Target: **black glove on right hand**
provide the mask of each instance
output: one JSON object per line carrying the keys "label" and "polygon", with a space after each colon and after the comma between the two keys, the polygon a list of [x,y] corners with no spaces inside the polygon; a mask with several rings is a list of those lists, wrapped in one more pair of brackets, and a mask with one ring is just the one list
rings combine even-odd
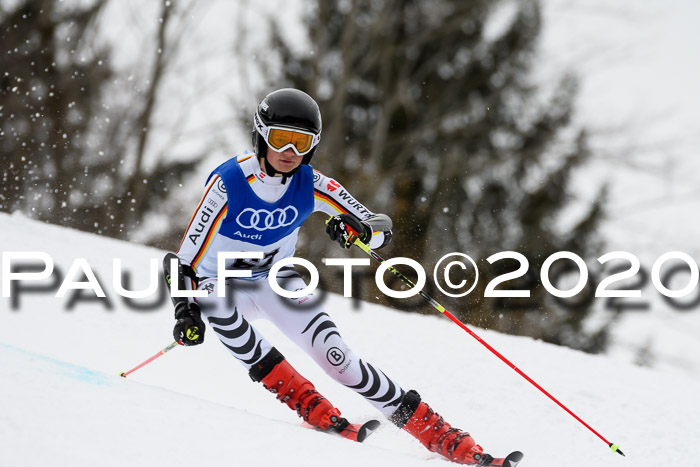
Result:
{"label": "black glove on right hand", "polygon": [[364,243],[368,243],[372,237],[372,229],[366,224],[362,222],[355,217],[349,214],[339,214],[329,219],[326,228],[326,232],[332,240],[336,241],[344,248],[348,249],[353,245],[356,238],[359,238]]}
{"label": "black glove on right hand", "polygon": [[186,346],[198,345],[202,343],[204,339],[205,329],[205,325],[201,318],[201,314],[199,306],[195,303],[187,302],[182,302],[177,305],[175,312],[175,317],[177,321],[174,327],[173,334],[174,339]]}

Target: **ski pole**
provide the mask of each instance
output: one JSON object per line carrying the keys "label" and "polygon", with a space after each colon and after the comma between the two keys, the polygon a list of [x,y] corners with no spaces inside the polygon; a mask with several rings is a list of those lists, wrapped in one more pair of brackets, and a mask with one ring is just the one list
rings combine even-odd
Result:
{"label": "ski pole", "polygon": [[[618,445],[610,442],[541,386],[485,341],[470,329],[430,296],[421,290],[419,294],[436,309],[456,324],[489,350],[512,369],[538,389],[549,398],[608,445],[611,450],[623,456],[625,456]],[[386,261],[367,245],[358,239],[355,239],[354,244],[361,248],[361,249],[380,264]],[[415,284],[391,265],[387,268],[390,271],[410,288],[414,288]]]}
{"label": "ski pole", "polygon": [[121,377],[125,377],[131,373],[139,369],[153,361],[172,349],[179,345],[183,345],[179,341],[175,341],[170,344],[161,350],[156,354],[137,366],[130,370],[119,374]]}

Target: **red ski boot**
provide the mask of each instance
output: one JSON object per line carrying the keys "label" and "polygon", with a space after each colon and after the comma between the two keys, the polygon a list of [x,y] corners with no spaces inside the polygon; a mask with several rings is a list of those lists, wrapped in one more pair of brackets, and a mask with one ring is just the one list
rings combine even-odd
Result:
{"label": "red ski boot", "polygon": [[407,392],[401,404],[392,417],[392,422],[412,435],[432,452],[435,452],[454,462],[461,464],[483,466],[502,465],[503,459],[495,459],[491,456],[483,453],[483,449],[477,444],[469,434],[454,428],[422,401],[416,391],[411,390]]}
{"label": "red ski boot", "polygon": [[340,411],[336,408],[326,399],[316,391],[314,385],[295,370],[277,350],[273,348],[260,362],[251,368],[250,375],[254,381],[261,382],[266,389],[275,394],[277,399],[298,413],[303,420],[314,427],[324,430],[332,429],[339,432],[348,425],[347,421],[340,417]]}

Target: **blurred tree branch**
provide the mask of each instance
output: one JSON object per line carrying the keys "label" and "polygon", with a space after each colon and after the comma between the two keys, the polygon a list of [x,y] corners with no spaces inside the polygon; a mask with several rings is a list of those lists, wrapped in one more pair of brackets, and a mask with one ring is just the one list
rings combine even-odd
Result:
{"label": "blurred tree branch", "polygon": [[[132,76],[114,68],[112,57],[115,44],[103,41],[99,29],[105,19],[106,0],[59,3],[47,0],[18,2],[13,9],[0,8],[0,33],[3,45],[18,52],[1,55],[0,67],[5,73],[0,78],[0,112],[3,116],[0,132],[0,149],[4,163],[0,191],[0,209],[7,211],[22,210],[34,218],[125,239],[139,227],[146,216],[164,211],[166,201],[211,146],[211,142],[187,160],[173,160],[167,153],[172,142],[156,142],[153,131],[166,76],[179,54],[185,30],[174,32],[171,24],[185,27],[196,2],[161,1],[158,16],[146,21],[153,23],[153,41],[142,45],[143,50],[153,52],[134,57],[147,62],[134,64]],[[183,118],[178,118],[171,130],[175,134],[182,131]],[[149,70],[145,76],[139,70]]]}

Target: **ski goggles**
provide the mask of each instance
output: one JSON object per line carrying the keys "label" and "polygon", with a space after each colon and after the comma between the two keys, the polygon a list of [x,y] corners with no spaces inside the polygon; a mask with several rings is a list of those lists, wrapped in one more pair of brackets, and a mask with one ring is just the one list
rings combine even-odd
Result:
{"label": "ski goggles", "polygon": [[320,141],[320,134],[316,134],[307,131],[277,126],[266,126],[261,120],[256,112],[254,120],[257,131],[264,139],[268,146],[278,152],[282,152],[290,147],[298,156],[303,156],[309,153]]}

